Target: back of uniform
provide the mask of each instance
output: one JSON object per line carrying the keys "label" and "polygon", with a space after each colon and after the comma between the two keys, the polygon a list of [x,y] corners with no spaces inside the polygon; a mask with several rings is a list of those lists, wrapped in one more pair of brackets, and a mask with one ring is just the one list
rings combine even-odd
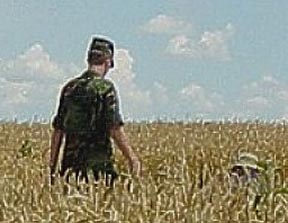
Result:
{"label": "back of uniform", "polygon": [[61,93],[59,106],[56,115],[53,120],[52,124],[54,128],[62,130],[65,134],[65,143],[60,174],[63,177],[69,168],[72,172],[76,173],[76,177],[80,176],[87,178],[88,171],[92,169],[95,180],[98,180],[100,173],[107,175],[111,175],[112,181],[118,176],[113,167],[112,148],[110,137],[110,127],[117,125],[123,125],[123,120],[119,111],[119,102],[116,90],[112,82],[101,77],[91,71],[86,71],[81,76],[70,81],[64,86]]}

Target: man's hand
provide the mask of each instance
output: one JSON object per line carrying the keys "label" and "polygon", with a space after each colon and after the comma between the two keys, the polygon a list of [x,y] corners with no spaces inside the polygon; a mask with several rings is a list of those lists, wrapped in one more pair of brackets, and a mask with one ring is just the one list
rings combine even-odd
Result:
{"label": "man's hand", "polygon": [[115,126],[111,128],[110,132],[113,139],[117,145],[119,149],[120,149],[127,160],[128,160],[131,173],[134,175],[139,176],[141,175],[141,163],[140,161],[129,144],[128,140],[124,131],[124,128],[121,126]]}
{"label": "man's hand", "polygon": [[55,183],[55,172],[51,170],[50,171],[50,185],[54,185]]}
{"label": "man's hand", "polygon": [[57,165],[58,164],[52,161],[54,160],[50,160],[49,166],[50,168],[50,184],[53,185],[54,185],[55,181],[55,174]]}
{"label": "man's hand", "polygon": [[60,130],[55,130],[52,132],[51,143],[51,149],[49,166],[50,168],[50,181],[51,185],[53,185],[55,180],[55,175],[58,159],[60,149],[64,133]]}
{"label": "man's hand", "polygon": [[130,170],[132,174],[138,176],[138,177],[142,176],[142,170],[141,163],[137,157],[133,157],[129,162]]}

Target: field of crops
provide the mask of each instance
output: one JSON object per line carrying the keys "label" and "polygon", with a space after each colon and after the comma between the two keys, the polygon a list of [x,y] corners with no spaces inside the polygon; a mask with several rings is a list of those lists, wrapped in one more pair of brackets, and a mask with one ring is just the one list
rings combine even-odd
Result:
{"label": "field of crops", "polygon": [[288,222],[288,196],[283,193],[270,193],[257,207],[257,211],[253,206],[253,195],[248,187],[239,188],[231,194],[227,172],[234,158],[240,152],[251,152],[263,160],[269,160],[277,168],[269,176],[274,188],[282,188],[288,186],[288,127],[285,123],[275,124],[258,122],[242,123],[158,123],[127,124],[125,128],[130,139],[131,144],[143,162],[143,174],[142,178],[131,177],[127,171],[127,163],[117,149],[115,155],[117,168],[122,174],[113,191],[104,186],[104,180],[100,181],[96,187],[92,183],[78,191],[73,183],[68,186],[69,192],[65,195],[63,191],[64,182],[60,178],[52,188],[48,185],[49,173],[46,160],[42,156],[43,151],[48,148],[51,131],[48,124],[28,124],[4,123],[0,124],[0,222],[84,222],[141,222],[146,223],[185,222],[189,223],[200,222]]}

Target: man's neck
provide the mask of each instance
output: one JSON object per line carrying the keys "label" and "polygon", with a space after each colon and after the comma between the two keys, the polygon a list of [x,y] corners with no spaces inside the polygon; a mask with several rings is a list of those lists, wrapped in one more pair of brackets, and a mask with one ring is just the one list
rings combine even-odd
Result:
{"label": "man's neck", "polygon": [[100,75],[102,79],[103,77],[104,79],[105,73],[106,75],[105,67],[102,65],[91,65],[89,66],[88,67],[88,71],[92,71],[91,72],[96,74],[94,75]]}

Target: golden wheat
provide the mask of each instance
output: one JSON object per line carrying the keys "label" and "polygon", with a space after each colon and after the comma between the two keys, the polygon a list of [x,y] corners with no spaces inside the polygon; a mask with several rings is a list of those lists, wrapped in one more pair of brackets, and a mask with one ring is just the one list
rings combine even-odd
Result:
{"label": "golden wheat", "polygon": [[69,194],[62,194],[65,183],[62,179],[57,179],[56,185],[51,188],[48,184],[49,174],[47,162],[41,154],[49,147],[50,129],[48,125],[36,123],[25,124],[5,123],[0,124],[0,222],[134,222],[160,222],[268,222],[288,222],[288,197],[284,194],[270,194],[266,200],[261,203],[257,211],[253,210],[252,205],[253,200],[247,188],[240,188],[234,193],[230,193],[227,171],[234,157],[240,152],[252,152],[262,159],[269,159],[279,168],[271,181],[279,187],[287,187],[288,181],[288,129],[286,123],[262,123],[258,121],[253,123],[207,123],[203,122],[193,123],[129,123],[126,127],[131,143],[143,162],[143,177],[139,179],[131,177],[128,173],[127,164],[120,152],[116,150],[115,157],[118,169],[122,174],[113,191],[106,188],[104,180],[99,181],[97,187],[93,184],[81,185],[81,191],[77,190],[75,184],[66,185]]}

